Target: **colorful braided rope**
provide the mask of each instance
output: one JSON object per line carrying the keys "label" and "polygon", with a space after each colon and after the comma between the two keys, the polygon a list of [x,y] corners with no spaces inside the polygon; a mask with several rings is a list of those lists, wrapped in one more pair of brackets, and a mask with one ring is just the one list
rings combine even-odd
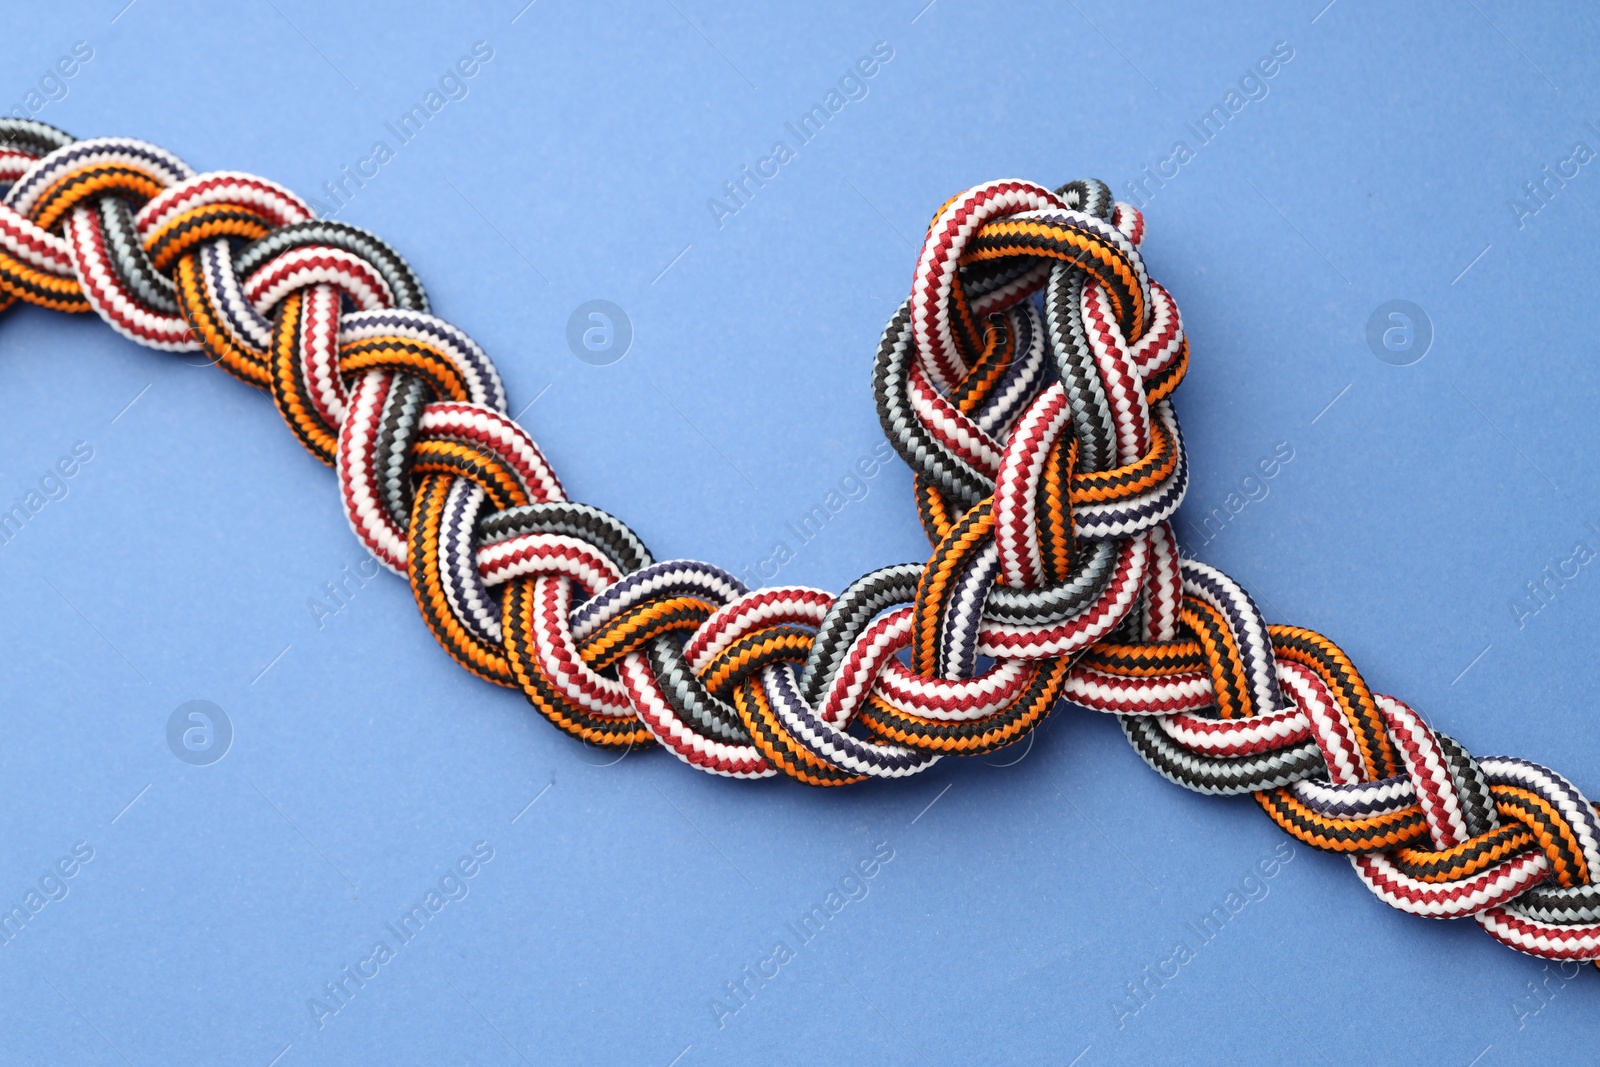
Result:
{"label": "colorful braided rope", "polygon": [[1568,780],[1545,767],[1508,757],[1476,758],[1400,701],[1371,691],[1343,651],[1319,633],[1268,624],[1237,582],[1180,553],[1169,523],[1187,488],[1187,461],[1171,400],[1190,355],[1175,302],[1143,269],[1143,217],[1094,180],[1051,189],[1015,179],[978,185],[945,203],[928,228],[908,299],[886,326],[872,382],[884,432],[915,474],[916,506],[933,547],[929,560],[868,573],[839,595],[794,586],[750,590],[723,569],[695,561],[656,561],[631,529],[602,510],[569,501],[531,436],[510,417],[496,368],[466,333],[433,315],[412,268],[383,241],[348,224],[317,220],[302,199],[272,181],[234,172],[195,173],[176,156],[136,139],[78,140],[39,122],[0,121],[0,311],[20,301],[68,312],[94,311],[125,337],[159,350],[202,351],[230,374],[269,392],[295,436],[334,470],[353,532],[384,565],[408,579],[425,623],[448,653],[482,679],[519,689],[557,727],[595,746],[661,746],[697,769],[741,779],[782,775],[819,787],[918,774],[947,754],[985,753],[1020,740],[1062,700],[1117,716],[1135,750],[1165,778],[1205,794],[1251,793],[1276,824],[1307,845],[1349,855],[1359,877],[1385,903],[1423,917],[1472,917],[1496,940],[1547,960],[1600,960],[1600,813]]}

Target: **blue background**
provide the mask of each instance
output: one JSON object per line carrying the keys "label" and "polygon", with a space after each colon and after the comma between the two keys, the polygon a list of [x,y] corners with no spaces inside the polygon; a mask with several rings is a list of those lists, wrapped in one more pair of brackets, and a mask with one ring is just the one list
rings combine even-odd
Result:
{"label": "blue background", "polygon": [[[1519,218],[1511,202],[1582,143],[1600,149],[1600,26],[1578,5],[1476,2],[1237,4],[1226,18],[1186,4],[897,2],[740,6],[669,0],[605,6],[553,0],[350,9],[304,0],[254,0],[237,6],[113,3],[9,6],[1,105],[13,107],[79,39],[95,54],[37,116],[82,137],[121,133],[158,142],[198,168],[255,171],[314,197],[385,139],[396,153],[337,213],[390,239],[422,274],[436,310],[481,341],[571,493],[628,520],[660,558],[691,555],[744,572],[881,439],[867,386],[875,340],[909,285],[917,235],[946,196],[989,177],[1106,178],[1121,195],[1275,46],[1294,56],[1148,203],[1147,264],[1181,304],[1195,359],[1177,399],[1194,470],[1184,536],[1283,441],[1295,457],[1195,553],[1247,582],[1271,619],[1318,628],[1344,645],[1375,688],[1401,696],[1476,752],[1536,758],[1596,793],[1599,576],[1591,565],[1520,620],[1512,602],[1581,541],[1600,548],[1595,285],[1599,161]],[[364,556],[344,523],[332,478],[284,429],[267,399],[216,371],[131,345],[95,320],[18,308],[0,328],[0,505],[9,506],[80,440],[95,456],[0,554],[5,740],[0,749],[0,902],[9,910],[80,840],[95,856],[0,954],[4,1063],[427,1064],[837,1062],[1532,1062],[1593,1048],[1594,973],[1539,1003],[1526,989],[1548,973],[1464,923],[1424,922],[1378,904],[1342,860],[1300,848],[1254,901],[1132,1016],[1111,1005],[1285,838],[1249,800],[1193,796],[1150,773],[1107,718],[1062,708],[1026,750],[943,764],[915,781],[831,791],[703,777],[656,751],[608,762],[549,728],[520,697],[470,678],[435,647],[398,579],[370,581],[319,628],[307,602]],[[862,571],[926,554],[898,461],[782,568],[778,581],[838,589]],[[307,1005],[480,840],[495,851],[468,888],[320,1028]],[[777,140],[880,40],[894,56],[796,158],[721,227],[706,203]],[[179,762],[164,740],[168,715],[191,698],[224,707],[236,733],[226,758],[205,768]],[[635,339],[613,366],[581,362],[565,343],[568,314],[592,298],[624,307]],[[1392,298],[1423,307],[1434,336],[1421,362],[1396,368],[1368,348],[1367,318]],[[408,145],[384,131],[480,39],[494,57]],[[785,931],[883,841],[894,857],[808,945]],[[797,955],[720,1026],[709,1004],[782,938]]]}

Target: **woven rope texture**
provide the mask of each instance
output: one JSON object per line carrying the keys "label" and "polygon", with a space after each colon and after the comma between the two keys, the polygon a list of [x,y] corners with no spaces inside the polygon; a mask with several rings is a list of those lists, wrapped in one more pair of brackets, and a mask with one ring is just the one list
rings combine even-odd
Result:
{"label": "woven rope texture", "polygon": [[1190,358],[1176,303],[1144,270],[1142,215],[1093,180],[1050,189],[1017,179],[988,182],[947,201],[929,225],[907,300],[887,324],[873,367],[873,388],[884,433],[915,474],[916,506],[933,548],[929,561],[875,570],[838,595],[799,586],[750,590],[723,569],[690,560],[657,561],[626,525],[600,509],[570,501],[532,437],[512,419],[495,365],[464,331],[435,316],[411,266],[382,240],[348,224],[318,220],[301,198],[270,180],[234,172],[196,173],[175,155],[136,139],[75,139],[43,123],[5,119],[0,132],[0,311],[22,301],[70,313],[92,311],[133,342],[168,351],[201,351],[230,374],[267,392],[304,447],[333,468],[351,529],[378,560],[409,582],[424,621],[445,651],[483,680],[518,689],[554,725],[593,746],[662,747],[700,771],[740,778],[784,776],[818,787],[919,774],[948,754],[985,753],[1022,740],[1062,700],[1116,716],[1137,753],[1164,777],[1199,793],[1251,794],[1274,822],[1308,846],[1348,855],[1360,879],[1386,904],[1429,918],[1471,917],[1500,942],[1548,960],[1600,960],[1600,814],[1557,772],[1517,758],[1473,756],[1399,700],[1373,692],[1337,645],[1310,630],[1267,624],[1244,589],[1216,569],[1182,557],[1169,523],[1187,488],[1188,465],[1171,399]]}

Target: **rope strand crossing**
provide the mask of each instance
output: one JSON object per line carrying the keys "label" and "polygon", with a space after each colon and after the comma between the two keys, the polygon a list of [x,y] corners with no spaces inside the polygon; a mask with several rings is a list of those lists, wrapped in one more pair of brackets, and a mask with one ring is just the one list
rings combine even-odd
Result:
{"label": "rope strand crossing", "polygon": [[1269,625],[1236,581],[1180,553],[1169,522],[1187,488],[1188,465],[1171,399],[1190,358],[1176,304],[1142,264],[1143,217],[1093,180],[1050,189],[1020,180],[990,181],[951,198],[931,221],[908,297],[887,325],[874,362],[873,387],[884,432],[914,473],[917,510],[933,548],[928,562],[877,569],[837,595],[798,586],[750,590],[723,569],[690,560],[657,561],[622,521],[568,498],[535,442],[511,417],[495,366],[465,332],[435,316],[411,266],[383,241],[351,225],[317,219],[302,198],[268,179],[227,171],[198,174],[173,154],[132,138],[75,139],[42,123],[4,118],[0,131],[0,311],[22,302],[71,313],[92,311],[133,342],[168,351],[201,351],[236,378],[268,392],[297,439],[336,471],[344,510],[359,541],[410,585],[426,625],[449,654],[480,678],[519,690],[554,725],[589,744],[626,748],[658,745],[700,770],[736,778],[788,777],[820,787],[921,773],[947,754],[985,753],[1020,740],[1062,700],[1117,716],[1135,751],[1163,776],[1199,793],[1251,793],[1271,819],[1300,842],[1349,856],[1358,876],[1385,903],[1420,916],[1473,918],[1496,940],[1547,960],[1600,960],[1600,812],[1563,776],[1529,761],[1475,757],[1401,701],[1371,691],[1339,647],[1311,630]]}

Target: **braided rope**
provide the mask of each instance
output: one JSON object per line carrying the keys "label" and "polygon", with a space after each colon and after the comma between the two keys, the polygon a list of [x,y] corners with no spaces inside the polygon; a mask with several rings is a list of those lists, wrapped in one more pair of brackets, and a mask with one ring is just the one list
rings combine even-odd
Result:
{"label": "braided rope", "polygon": [[1386,904],[1429,918],[1473,917],[1495,940],[1544,959],[1600,960],[1600,813],[1569,781],[1545,767],[1508,757],[1475,758],[1399,700],[1372,692],[1340,648],[1313,631],[1267,624],[1248,595],[1221,571],[1181,557],[1169,522],[1187,488],[1187,461],[1171,399],[1189,355],[1176,303],[1143,269],[1143,217],[1093,180],[1052,190],[1024,181],[990,181],[947,201],[930,223],[908,299],[887,324],[874,364],[873,387],[884,432],[915,474],[916,506],[934,550],[927,563],[883,567],[837,595],[797,586],[750,590],[721,568],[686,560],[657,562],[629,527],[599,509],[569,501],[533,439],[510,416],[494,364],[464,332],[433,315],[412,268],[382,240],[344,223],[319,220],[297,195],[266,179],[228,171],[197,174],[173,154],[131,138],[76,139],[36,121],[0,119],[0,136],[0,311],[20,301],[68,312],[94,311],[123,336],[154,349],[203,352],[231,375],[268,392],[300,442],[335,470],[351,529],[381,563],[408,579],[425,622],[447,652],[482,679],[518,689],[560,729],[596,746],[662,746],[696,769],[736,778],[787,776],[817,786],[918,774],[947,754],[984,753],[1020,740],[1062,700],[1116,715],[1136,752],[1166,778],[1203,794],[1251,793],[1272,820],[1303,843],[1349,855],[1359,877]]}

